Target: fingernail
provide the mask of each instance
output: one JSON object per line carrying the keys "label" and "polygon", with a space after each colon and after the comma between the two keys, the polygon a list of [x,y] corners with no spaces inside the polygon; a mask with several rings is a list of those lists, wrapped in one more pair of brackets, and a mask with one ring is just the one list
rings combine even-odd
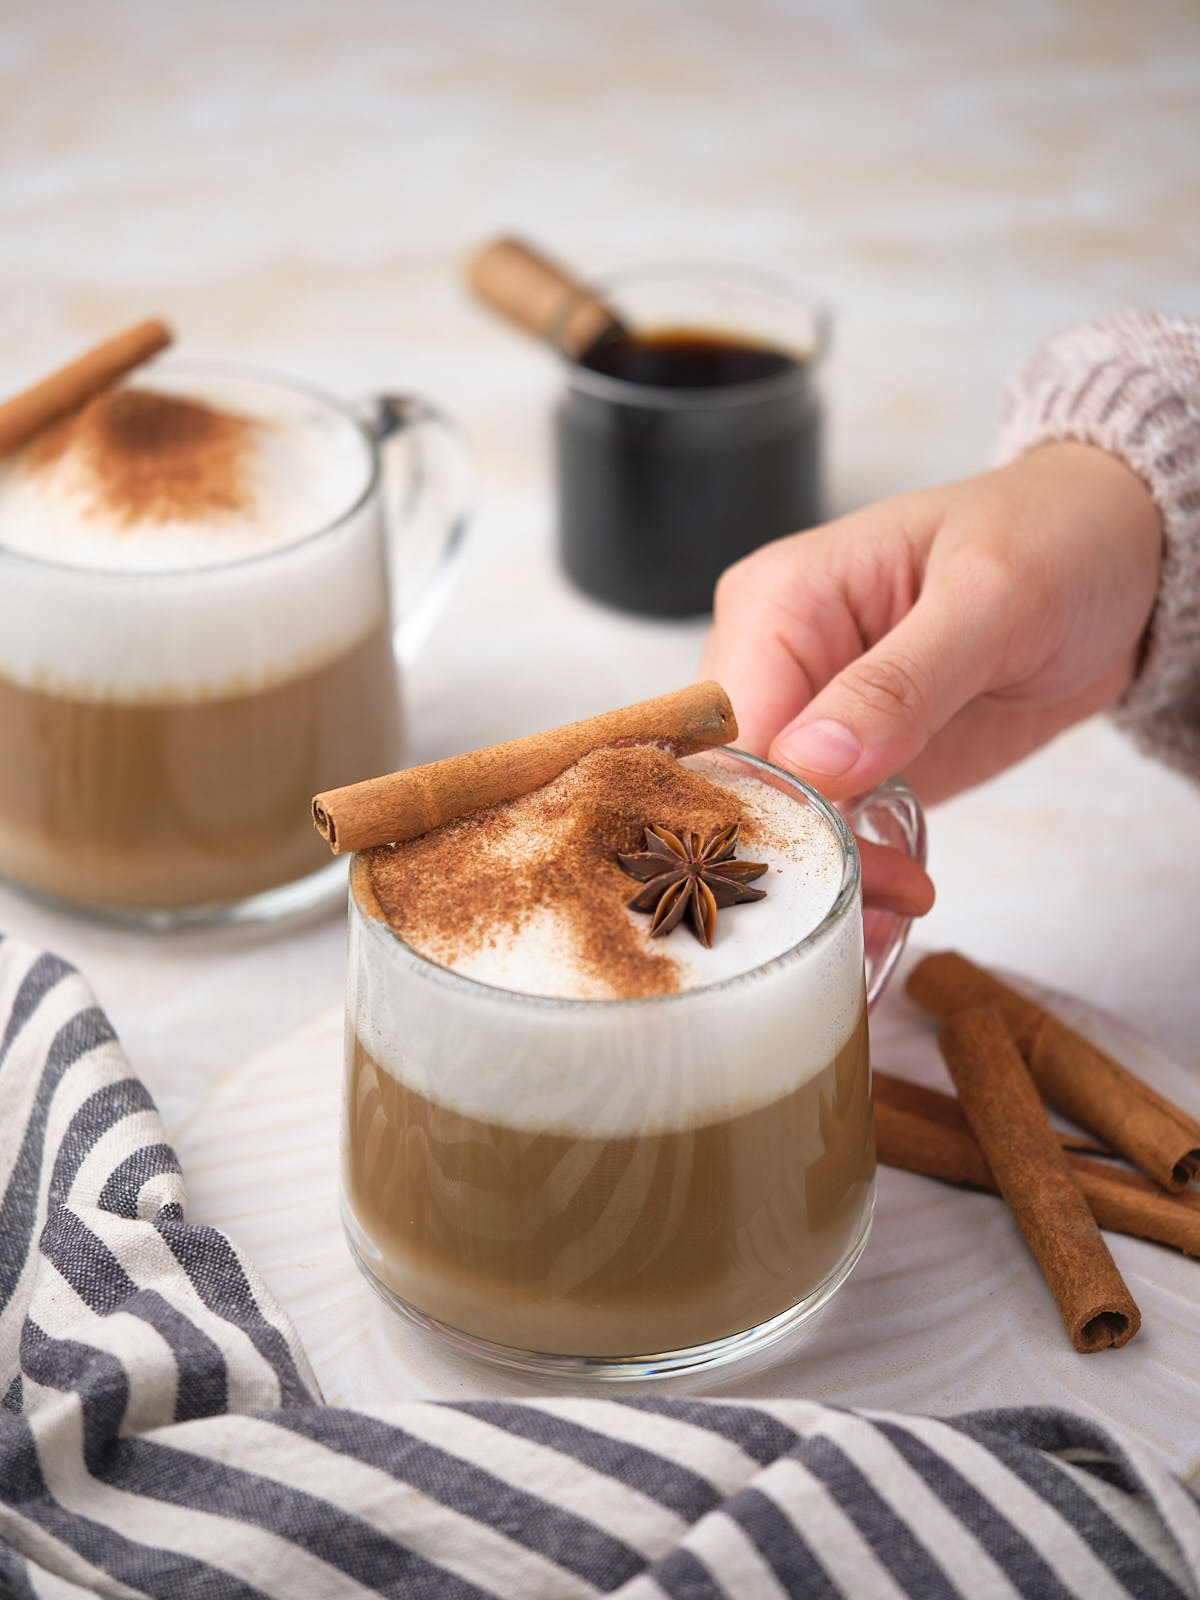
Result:
{"label": "fingernail", "polygon": [[861,757],[862,749],[859,739],[844,725],[828,719],[819,719],[790,730],[776,741],[775,750],[790,768],[835,776],[846,771]]}

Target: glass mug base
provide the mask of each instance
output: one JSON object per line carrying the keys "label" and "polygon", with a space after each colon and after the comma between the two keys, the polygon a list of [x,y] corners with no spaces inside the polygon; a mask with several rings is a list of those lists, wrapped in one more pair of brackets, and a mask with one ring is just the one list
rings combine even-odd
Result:
{"label": "glass mug base", "polygon": [[333,859],[308,875],[235,900],[202,902],[172,907],[124,907],[61,896],[8,879],[3,879],[26,896],[56,911],[62,911],[133,931],[164,932],[189,929],[273,923],[324,912],[345,903],[347,868],[345,859]]}
{"label": "glass mug base", "polygon": [[386,1305],[416,1327],[433,1334],[457,1353],[509,1371],[533,1375],[615,1381],[631,1381],[660,1379],[720,1366],[757,1354],[798,1329],[824,1307],[848,1278],[865,1249],[873,1221],[875,1192],[872,1184],[856,1237],[841,1261],[825,1279],[800,1300],[773,1317],[747,1329],[684,1348],[617,1357],[548,1353],[518,1348],[487,1340],[446,1324],[409,1303],[379,1277],[368,1263],[353,1216],[343,1200],[342,1225],[351,1255],[365,1278]]}

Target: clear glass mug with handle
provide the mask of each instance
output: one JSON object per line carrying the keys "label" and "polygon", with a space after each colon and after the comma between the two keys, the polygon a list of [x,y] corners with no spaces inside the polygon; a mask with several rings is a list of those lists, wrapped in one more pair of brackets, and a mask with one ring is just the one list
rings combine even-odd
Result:
{"label": "clear glass mug with handle", "polygon": [[731,772],[771,786],[828,831],[841,873],[828,914],[773,959],[706,986],[636,999],[555,999],[491,986],[430,961],[392,931],[373,892],[367,856],[352,863],[342,1167],[343,1215],[351,1251],[389,1304],[467,1353],[519,1370],[637,1379],[712,1365],[763,1347],[812,1315],[845,1280],[865,1245],[873,1210],[875,1169],[866,1011],[881,992],[908,933],[905,919],[875,916],[865,939],[860,858],[853,830],[924,858],[923,820],[915,795],[895,781],[839,811],[810,787],[755,757],[725,749],[689,759],[700,771]]}
{"label": "clear glass mug with handle", "polygon": [[[131,524],[127,508],[64,498],[30,446],[0,476],[0,874],[54,901],[145,926],[273,918],[341,894],[346,874],[311,827],[311,794],[401,766],[402,726],[397,664],[410,659],[446,599],[467,518],[467,453],[455,426],[420,398],[388,395],[353,407],[304,383],[222,363],[170,359],[138,373],[119,396],[157,407],[144,441],[115,441],[101,471],[208,472],[211,458],[186,438],[213,413],[251,431],[252,470],[273,484],[240,519],[236,536],[215,488],[212,508],[164,523]],[[272,452],[289,452],[300,482],[272,465]]]}

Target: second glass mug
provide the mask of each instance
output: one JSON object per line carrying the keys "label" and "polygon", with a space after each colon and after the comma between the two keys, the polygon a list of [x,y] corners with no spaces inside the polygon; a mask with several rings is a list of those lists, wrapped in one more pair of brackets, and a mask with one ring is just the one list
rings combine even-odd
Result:
{"label": "second glass mug", "polygon": [[865,1247],[874,1204],[874,1151],[866,1018],[903,948],[908,922],[862,909],[861,864],[853,830],[924,860],[924,819],[913,792],[895,780],[847,807],[845,817],[808,786],[753,756],[725,750],[697,758],[748,773],[819,813],[834,834],[842,862],[841,886],[822,923],[781,955],[737,977],[683,992],[626,1000],[561,1000],[500,989],[439,967],[393,933],[374,899],[364,858],[352,863],[342,1168],[344,1223],[352,1252],[373,1285],[393,1307],[469,1354],[519,1370],[639,1379],[713,1365],[762,1348],[812,1315],[844,1281]]}
{"label": "second glass mug", "polygon": [[[312,794],[401,766],[402,729],[397,667],[412,657],[446,598],[466,521],[466,452],[456,429],[432,407],[413,397],[383,396],[355,408],[302,383],[216,362],[173,360],[145,371],[146,388],[310,428],[313,450],[336,449],[353,458],[353,483],[337,513],[286,542],[240,558],[162,570],[92,570],[0,548],[0,873],[45,898],[130,923],[157,927],[216,920],[263,920],[295,911],[344,893],[345,871],[311,827]],[[410,579],[415,566],[420,580],[399,594],[394,568]],[[406,547],[434,527],[415,562]]]}

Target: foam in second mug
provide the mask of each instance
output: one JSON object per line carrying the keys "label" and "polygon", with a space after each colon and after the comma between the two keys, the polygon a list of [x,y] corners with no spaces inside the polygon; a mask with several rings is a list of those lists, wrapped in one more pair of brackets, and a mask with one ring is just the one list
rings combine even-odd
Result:
{"label": "foam in second mug", "polygon": [[[767,769],[724,753],[678,763],[661,749],[600,749],[539,792],[355,862],[343,1185],[351,1243],[368,1272],[392,1299],[479,1345],[575,1359],[594,1368],[743,1342],[820,1304],[854,1262],[869,1221],[874,1166],[867,1065],[861,917],[844,832],[833,814]],[[706,837],[738,821],[737,856],[768,863],[765,900],[721,910],[711,950],[682,928],[651,941],[648,917],[625,909],[639,885],[618,867],[617,854],[642,848],[646,820]],[[688,1354],[648,1363],[657,1370],[691,1364]]]}

